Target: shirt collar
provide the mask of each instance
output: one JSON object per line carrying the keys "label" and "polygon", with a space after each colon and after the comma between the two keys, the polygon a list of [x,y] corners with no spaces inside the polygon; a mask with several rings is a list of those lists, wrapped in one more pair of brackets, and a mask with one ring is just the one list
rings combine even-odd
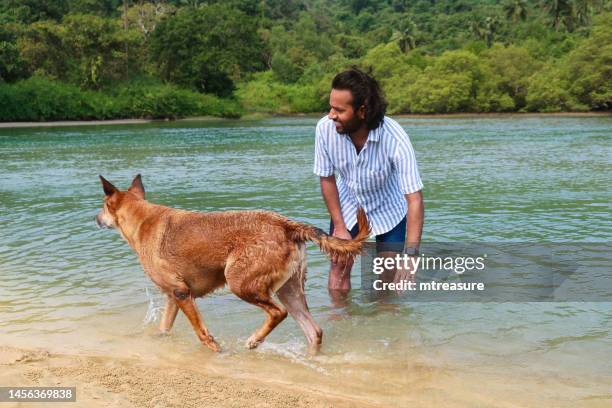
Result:
{"label": "shirt collar", "polygon": [[[377,142],[381,139],[380,138],[382,131],[383,123],[385,122],[381,122],[378,127],[374,129],[369,131],[367,141]],[[341,135],[343,136],[349,141],[351,141],[350,136],[346,134]],[[337,131],[336,134],[338,134]]]}
{"label": "shirt collar", "polygon": [[380,124],[377,128],[369,131],[368,136],[368,141],[376,142],[379,141],[380,137],[381,127],[382,129],[382,124]]}

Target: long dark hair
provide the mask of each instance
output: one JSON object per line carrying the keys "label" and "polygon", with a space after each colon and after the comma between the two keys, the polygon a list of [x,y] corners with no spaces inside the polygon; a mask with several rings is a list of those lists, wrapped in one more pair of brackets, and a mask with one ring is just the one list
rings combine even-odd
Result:
{"label": "long dark hair", "polygon": [[382,123],[386,110],[387,104],[382,91],[377,82],[370,74],[362,71],[356,67],[352,68],[336,75],[332,82],[332,89],[345,90],[350,90],[353,97],[353,101],[352,105],[354,110],[358,110],[360,106],[365,105],[365,119],[366,125],[369,130],[375,129]]}

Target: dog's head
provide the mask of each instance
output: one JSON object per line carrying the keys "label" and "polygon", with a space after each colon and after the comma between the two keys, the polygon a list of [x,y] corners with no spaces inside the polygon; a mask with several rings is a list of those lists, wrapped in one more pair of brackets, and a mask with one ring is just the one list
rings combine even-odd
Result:
{"label": "dog's head", "polygon": [[131,185],[127,191],[121,191],[118,189],[111,183],[100,175],[100,178],[105,195],[102,210],[95,216],[95,221],[99,228],[117,228],[117,212],[122,205],[127,201],[134,200],[144,200],[145,192],[140,173],[133,180]]}

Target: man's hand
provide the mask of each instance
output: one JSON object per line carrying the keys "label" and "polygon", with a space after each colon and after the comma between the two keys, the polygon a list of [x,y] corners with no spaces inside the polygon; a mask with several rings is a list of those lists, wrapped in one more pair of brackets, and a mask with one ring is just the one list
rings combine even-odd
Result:
{"label": "man's hand", "polygon": [[[337,238],[348,240],[352,240],[352,237],[350,233],[345,226],[343,227],[334,227],[333,234],[331,235]],[[343,261],[341,262],[347,261],[341,257],[337,255],[332,255],[331,259],[332,263],[337,263],[341,261]]]}
{"label": "man's hand", "polygon": [[407,263],[407,265],[403,265],[403,261],[396,270],[394,279],[394,283],[398,283],[403,280],[406,280],[410,282],[415,282],[416,278],[416,271],[413,266],[414,257],[409,257]]}

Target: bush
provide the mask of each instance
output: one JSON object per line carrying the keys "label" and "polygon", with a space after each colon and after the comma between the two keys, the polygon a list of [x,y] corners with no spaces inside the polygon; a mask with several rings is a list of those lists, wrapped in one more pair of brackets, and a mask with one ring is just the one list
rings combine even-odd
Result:
{"label": "bush", "polygon": [[612,26],[608,23],[612,17],[612,12],[597,17],[591,36],[583,40],[567,58],[567,64],[566,77],[571,86],[569,90],[581,103],[595,110],[607,110],[612,109]]}
{"label": "bush", "polygon": [[116,104],[109,97],[91,92],[83,92],[76,86],[55,81],[35,76],[11,85],[0,85],[0,119],[4,121],[33,121],[56,120],[89,119],[104,119],[116,116],[118,112]]}
{"label": "bush", "polygon": [[238,118],[243,111],[235,100],[224,100],[214,96],[199,93],[164,84],[136,82],[116,87],[107,93],[82,90],[76,86],[36,76],[11,85],[7,84],[0,84],[0,120],[9,121],[81,120],[131,118],[167,118],[174,119],[187,116],[204,115]]}
{"label": "bush", "polygon": [[530,77],[528,83],[527,103],[526,108],[528,111],[547,112],[570,111],[575,110],[588,110],[587,106],[580,105],[572,96],[568,90],[568,83],[562,79],[559,70],[551,66],[547,66],[546,68]]}
{"label": "bush", "polygon": [[319,87],[314,84],[302,84],[298,83],[290,85],[277,82],[272,71],[267,71],[253,76],[252,80],[239,85],[236,95],[240,103],[244,109],[250,112],[275,113],[299,113],[320,112],[326,110],[326,101],[323,101],[319,94]]}
{"label": "bush", "polygon": [[415,113],[442,113],[465,112],[471,110],[471,91],[472,85],[470,76],[462,73],[448,74],[444,78],[426,71],[409,89],[411,111]]}
{"label": "bush", "polygon": [[235,94],[241,105],[249,112],[261,112],[268,113],[281,111],[281,105],[283,104],[282,91],[282,85],[274,81],[274,75],[272,71],[265,72],[253,75],[252,79],[245,83],[239,84]]}
{"label": "bush", "polygon": [[510,109],[516,108],[518,110],[526,106],[527,84],[528,78],[532,75],[539,69],[541,64],[534,59],[526,48],[511,46],[504,47],[497,44],[483,53],[484,58],[483,63],[487,75],[484,82],[488,86],[492,86],[493,93],[499,95],[498,101],[506,108],[499,110],[508,110],[507,96],[513,101]]}

